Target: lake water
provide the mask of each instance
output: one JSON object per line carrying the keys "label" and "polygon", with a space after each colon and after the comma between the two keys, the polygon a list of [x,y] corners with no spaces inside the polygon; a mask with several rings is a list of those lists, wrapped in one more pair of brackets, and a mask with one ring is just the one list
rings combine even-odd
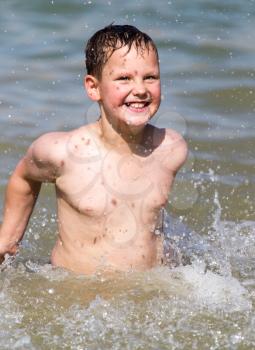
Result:
{"label": "lake water", "polygon": [[[161,108],[154,120],[156,125],[176,128],[183,134],[189,145],[190,153],[187,162],[177,178],[167,210],[171,216],[171,222],[166,218],[165,224],[172,233],[171,237],[188,264],[174,268],[157,268],[145,273],[118,274],[112,278],[75,276],[59,269],[52,269],[48,261],[56,235],[56,221],[54,191],[51,185],[44,186],[34,214],[24,238],[20,254],[13,263],[8,263],[0,273],[0,349],[233,349],[255,349],[255,214],[254,210],[255,186],[255,5],[254,0],[130,1],[124,3],[120,1],[38,0],[0,0],[0,118],[1,122],[0,143],[0,181],[1,209],[7,180],[15,165],[32,141],[42,133],[54,130],[69,130],[96,118],[96,108],[88,99],[82,87],[84,71],[83,45],[94,31],[109,23],[132,24],[151,35],[158,46],[161,65],[163,99]],[[182,237],[183,227],[187,235]]]}

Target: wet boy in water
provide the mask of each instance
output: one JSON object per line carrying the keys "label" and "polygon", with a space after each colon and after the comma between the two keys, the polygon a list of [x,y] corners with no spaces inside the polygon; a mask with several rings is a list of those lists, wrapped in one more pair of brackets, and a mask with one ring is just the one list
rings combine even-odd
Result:
{"label": "wet boy in water", "polygon": [[160,210],[168,201],[168,196],[176,173],[185,160],[187,152],[186,143],[178,133],[169,129],[159,129],[149,124],[150,120],[158,110],[161,98],[160,75],[157,50],[151,38],[132,26],[111,25],[93,34],[86,47],[86,62],[87,72],[84,83],[89,98],[99,104],[100,114],[98,121],[69,132],[55,132],[46,134],[38,138],[30,147],[24,158],[20,161],[11,177],[7,188],[3,221],[0,231],[0,259],[2,263],[5,253],[15,254],[25,231],[30,216],[39,193],[42,181],[55,183],[57,199],[59,231],[58,238],[51,257],[52,264],[79,273],[92,274],[102,270],[109,271],[145,270],[164,262],[162,236],[155,233]]}

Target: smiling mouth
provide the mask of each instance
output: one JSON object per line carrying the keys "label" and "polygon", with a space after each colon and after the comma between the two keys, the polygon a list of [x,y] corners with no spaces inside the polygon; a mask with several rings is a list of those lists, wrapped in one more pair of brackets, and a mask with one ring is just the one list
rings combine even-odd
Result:
{"label": "smiling mouth", "polygon": [[149,107],[150,102],[149,101],[146,101],[142,102],[128,102],[124,104],[129,108],[133,110],[144,110],[148,105]]}

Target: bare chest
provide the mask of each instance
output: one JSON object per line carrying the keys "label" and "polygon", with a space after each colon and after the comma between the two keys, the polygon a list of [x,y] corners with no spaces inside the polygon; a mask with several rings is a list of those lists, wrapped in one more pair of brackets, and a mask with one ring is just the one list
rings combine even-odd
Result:
{"label": "bare chest", "polygon": [[127,208],[135,213],[143,211],[154,211],[165,205],[172,182],[172,175],[160,168],[159,162],[152,158],[142,159],[142,160],[126,155],[119,156],[118,154],[113,153],[106,155],[100,159],[86,164],[80,164],[74,163],[69,165],[62,175],[58,179],[56,184],[59,195],[64,198],[66,202],[78,212],[87,216],[94,217],[101,217],[113,212],[120,211],[118,215],[124,219]]}

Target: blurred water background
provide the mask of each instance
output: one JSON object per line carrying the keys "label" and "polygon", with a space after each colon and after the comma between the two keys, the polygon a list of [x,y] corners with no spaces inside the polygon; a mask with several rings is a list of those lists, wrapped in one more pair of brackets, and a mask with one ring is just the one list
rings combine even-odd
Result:
{"label": "blurred water background", "polygon": [[48,259],[57,234],[54,191],[51,185],[44,186],[34,215],[24,238],[20,254],[15,262],[0,272],[0,349],[255,349],[255,215],[254,211],[255,185],[255,81],[255,0],[180,0],[136,1],[34,0],[0,0],[0,122],[0,207],[2,208],[5,185],[12,170],[31,142],[42,133],[55,130],[69,130],[88,122],[96,116],[95,108],[88,99],[83,89],[84,63],[83,47],[86,41],[96,30],[110,23],[135,25],[153,38],[158,46],[161,66],[163,100],[161,108],[154,120],[155,125],[177,128],[188,141],[190,153],[187,163],[179,174],[167,210],[176,226],[171,228],[173,234],[181,232],[183,223],[192,232],[185,242],[177,235],[174,242],[189,261],[188,265],[171,269],[159,268],[143,273],[130,273],[112,278],[75,276],[65,271],[50,268]]}

